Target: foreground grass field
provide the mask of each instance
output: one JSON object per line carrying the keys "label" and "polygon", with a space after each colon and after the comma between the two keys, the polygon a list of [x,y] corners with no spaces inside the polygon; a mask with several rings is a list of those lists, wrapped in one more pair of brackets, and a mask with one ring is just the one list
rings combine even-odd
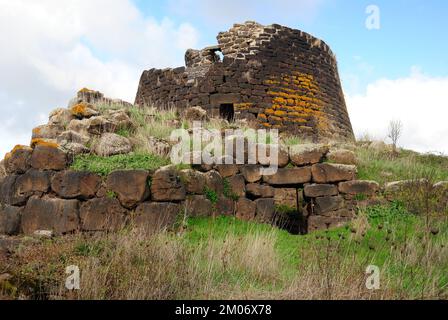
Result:
{"label": "foreground grass field", "polygon": [[[74,236],[49,240],[26,240],[18,252],[6,262],[0,264],[0,274],[7,273],[11,275],[11,279],[2,282],[1,293],[4,298],[73,299],[427,299],[448,299],[448,222],[446,216],[426,218],[410,214],[399,203],[393,203],[388,206],[379,206],[360,211],[358,217],[351,226],[327,232],[322,232],[306,236],[293,236],[284,231],[269,226],[243,222],[226,217],[187,220],[181,223],[177,232],[148,236],[129,229],[114,235]],[[65,289],[65,268],[70,265],[78,265],[81,271],[81,289],[73,292]],[[381,290],[366,290],[366,269],[370,264],[380,267]]]}

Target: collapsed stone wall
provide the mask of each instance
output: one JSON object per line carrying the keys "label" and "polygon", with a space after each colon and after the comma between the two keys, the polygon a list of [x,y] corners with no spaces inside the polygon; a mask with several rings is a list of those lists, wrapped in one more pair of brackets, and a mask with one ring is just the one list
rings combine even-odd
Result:
{"label": "collapsed stone wall", "polygon": [[[243,25],[237,24],[227,32],[220,33],[217,38],[219,45],[199,50],[188,50],[186,54],[186,67],[160,70],[154,69],[143,72],[136,97],[135,103],[143,107],[148,105],[163,108],[175,107],[182,110],[188,107],[199,106],[207,110],[211,116],[216,117],[249,119],[263,128],[275,128],[303,136],[315,140],[329,139],[336,140],[354,140],[353,132],[346,106],[339,77],[336,59],[328,45],[304,32],[277,25],[264,26],[254,22],[247,22]],[[223,60],[218,56],[218,52],[222,52]]]}
{"label": "collapsed stone wall", "polygon": [[[154,172],[143,170],[114,171],[105,178],[90,172],[70,171],[66,154],[55,145],[38,144],[33,149],[25,147],[14,149],[4,161],[8,175],[0,180],[0,233],[14,235],[19,233],[32,234],[44,230],[60,235],[76,232],[115,231],[130,223],[148,232],[153,232],[165,228],[172,228],[180,214],[194,217],[224,215],[235,216],[239,219],[289,227],[295,233],[302,233],[342,226],[353,218],[356,204],[355,196],[359,194],[374,196],[379,188],[378,183],[356,180],[356,167],[352,165],[322,163],[329,151],[325,146],[298,147],[288,150],[282,149],[279,158],[281,167],[275,175],[262,176],[259,168],[267,165],[260,158],[257,165],[199,165],[191,169],[178,171],[172,166],[161,168]],[[285,216],[281,209],[285,207],[292,209],[293,217]]]}

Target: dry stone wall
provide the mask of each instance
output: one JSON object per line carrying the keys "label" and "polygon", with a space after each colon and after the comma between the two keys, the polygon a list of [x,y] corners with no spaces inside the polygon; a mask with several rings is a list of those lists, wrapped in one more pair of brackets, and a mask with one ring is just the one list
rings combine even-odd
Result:
{"label": "dry stone wall", "polygon": [[148,232],[152,232],[173,227],[179,215],[187,215],[193,217],[211,217],[219,215],[235,216],[239,219],[275,225],[287,228],[292,232],[302,233],[342,226],[354,217],[357,195],[374,196],[380,187],[374,182],[356,180],[356,166],[324,163],[328,149],[322,146],[283,151],[286,159],[275,175],[263,176],[259,169],[264,165],[199,165],[190,169],[178,171],[173,166],[163,167],[153,172],[142,170],[114,171],[105,178],[90,172],[71,171],[68,167],[69,163],[64,152],[54,145],[38,145],[33,149],[24,147],[13,150],[5,160],[8,175],[0,180],[0,233],[11,235],[22,233],[31,235],[44,230],[60,235],[76,232],[101,232],[118,230],[126,224],[131,224]]}
{"label": "dry stone wall", "polygon": [[[247,22],[243,24],[236,24],[227,32],[220,33],[217,38],[219,45],[201,50],[188,50],[186,54],[186,67],[160,70],[154,69],[143,72],[135,102],[141,106],[154,106],[160,108],[174,107],[180,109],[197,106],[205,108],[210,116],[231,119],[235,117],[249,120],[264,128],[276,128],[312,139],[354,140],[353,131],[347,111],[339,77],[336,58],[326,43],[302,31],[292,29],[278,25],[264,26],[254,22]],[[218,52],[222,52],[223,60],[218,56]]]}

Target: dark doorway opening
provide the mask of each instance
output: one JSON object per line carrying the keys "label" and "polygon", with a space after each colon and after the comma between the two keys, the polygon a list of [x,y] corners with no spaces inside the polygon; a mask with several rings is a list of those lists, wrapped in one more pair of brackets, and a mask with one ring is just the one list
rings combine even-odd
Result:
{"label": "dark doorway opening", "polygon": [[221,104],[220,107],[220,117],[230,122],[232,122],[234,121],[235,113],[234,108],[234,104],[230,104],[230,103],[228,104]]}

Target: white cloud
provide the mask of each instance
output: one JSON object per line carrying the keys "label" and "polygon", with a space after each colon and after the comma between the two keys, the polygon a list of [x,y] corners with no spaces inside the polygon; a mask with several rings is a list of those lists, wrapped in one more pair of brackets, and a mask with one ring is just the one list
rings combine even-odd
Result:
{"label": "white cloud", "polygon": [[2,46],[0,57],[0,108],[1,115],[0,128],[0,158],[16,144],[28,144],[32,127],[42,123],[42,114],[46,115],[53,109],[60,106],[65,106],[69,99],[82,87],[87,87],[101,91],[112,97],[125,99],[132,102],[135,97],[139,78],[143,70],[153,67],[182,66],[184,53],[187,48],[195,47],[198,41],[198,32],[194,27],[186,23],[179,25],[168,19],[158,21],[153,18],[144,17],[130,0],[39,0],[0,0],[0,39]]}
{"label": "white cloud", "polygon": [[397,119],[402,121],[404,127],[403,136],[400,142],[401,146],[422,152],[442,152],[448,155],[448,78],[437,78],[424,75],[414,67],[409,77],[392,80],[388,79],[379,80],[369,85],[364,95],[347,96],[347,103],[355,134],[360,135],[367,132],[379,139],[386,139],[388,124],[391,120]]}

